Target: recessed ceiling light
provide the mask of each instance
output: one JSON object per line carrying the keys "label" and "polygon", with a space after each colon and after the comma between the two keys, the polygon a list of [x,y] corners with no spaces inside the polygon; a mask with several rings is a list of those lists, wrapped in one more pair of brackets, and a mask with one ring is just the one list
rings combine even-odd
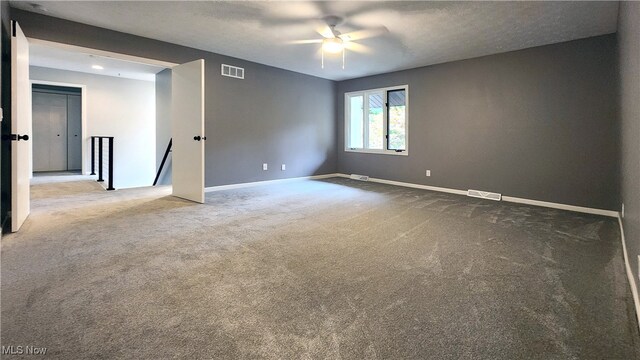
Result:
{"label": "recessed ceiling light", "polygon": [[103,70],[104,68],[103,66],[97,65],[92,65],[92,68],[98,70]]}

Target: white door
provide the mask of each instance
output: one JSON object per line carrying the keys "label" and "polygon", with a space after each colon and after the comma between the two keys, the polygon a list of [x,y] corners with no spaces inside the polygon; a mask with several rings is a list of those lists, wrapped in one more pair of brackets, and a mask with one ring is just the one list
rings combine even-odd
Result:
{"label": "white door", "polygon": [[172,140],[172,179],[173,195],[185,199],[204,204],[204,151],[205,147],[204,120],[205,105],[204,100],[204,60],[197,60],[188,63],[172,67],[172,99],[171,106]]}
{"label": "white door", "polygon": [[30,192],[31,160],[31,121],[31,88],[29,80],[29,47],[28,42],[17,22],[12,21],[11,53],[11,83],[12,89],[11,128],[12,132],[11,151],[11,165],[12,189],[11,204],[12,232],[18,231],[30,213]]}

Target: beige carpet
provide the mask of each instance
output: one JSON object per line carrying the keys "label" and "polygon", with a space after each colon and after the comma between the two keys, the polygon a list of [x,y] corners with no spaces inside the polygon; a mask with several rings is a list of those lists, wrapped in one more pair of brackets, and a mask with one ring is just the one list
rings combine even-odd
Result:
{"label": "beige carpet", "polygon": [[618,226],[615,219],[505,203],[498,203],[439,193],[340,179],[301,181],[207,194],[206,204],[199,205],[171,197],[169,187],[106,191],[96,182],[71,178],[53,183],[39,178],[33,189],[32,214],[19,233],[3,237],[1,259],[1,346],[46,346],[48,358],[70,359],[97,358],[156,359],[178,358],[215,359],[637,359],[639,334],[622,259]]}

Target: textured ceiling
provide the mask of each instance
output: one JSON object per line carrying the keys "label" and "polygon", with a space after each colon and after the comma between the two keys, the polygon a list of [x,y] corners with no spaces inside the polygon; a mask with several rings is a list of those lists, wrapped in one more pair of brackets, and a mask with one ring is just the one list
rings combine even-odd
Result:
{"label": "textured ceiling", "polygon": [[[30,55],[29,59],[30,65],[95,74],[109,76],[150,81],[155,81],[155,74],[163,70],[163,67],[122,60],[113,58],[80,52],[76,50],[72,50],[49,45],[41,42],[31,42],[29,48]],[[93,65],[99,65],[105,69],[97,70],[92,68]]]}
{"label": "textured ceiling", "polygon": [[[615,32],[617,28],[617,2],[385,2],[370,1],[360,2],[345,1],[327,2],[260,2],[250,1],[180,2],[88,1],[84,2],[64,1],[10,2],[14,7],[88,24],[210,51],[334,80],[346,79],[515,50]],[[341,57],[333,55],[325,57],[325,69],[320,68],[319,44],[289,45],[288,41],[319,38],[317,20],[328,15],[337,15],[345,18],[345,22],[336,28],[343,33],[384,25],[390,32],[379,37],[360,40],[370,51],[366,53],[346,52],[346,69],[341,69]],[[30,4],[40,4],[47,10],[37,9]]]}

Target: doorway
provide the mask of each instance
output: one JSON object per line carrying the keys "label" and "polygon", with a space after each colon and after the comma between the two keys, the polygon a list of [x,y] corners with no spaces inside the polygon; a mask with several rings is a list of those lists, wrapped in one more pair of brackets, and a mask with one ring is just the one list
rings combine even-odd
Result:
{"label": "doorway", "polygon": [[33,172],[41,172],[82,171],[82,96],[80,88],[67,87],[38,84],[33,84],[32,90],[33,144]]}
{"label": "doorway", "polygon": [[[150,76],[154,82],[159,71],[168,68],[172,69],[171,83],[176,82],[176,86],[172,86],[169,99],[171,116],[165,118],[171,123],[173,142],[173,166],[185,163],[189,176],[175,178],[176,171],[172,171],[173,195],[197,202],[204,201],[204,94],[204,59],[180,65],[167,62],[35,39],[27,40],[17,23],[13,21],[12,53],[12,88],[11,95],[12,105],[11,133],[16,135],[16,141],[12,141],[11,198],[11,231],[18,231],[30,213],[30,181],[34,171],[65,171],[74,167],[69,137],[74,138],[73,128],[67,119],[67,127],[63,128],[65,121],[57,119],[58,127],[50,127],[46,132],[62,140],[66,131],[66,155],[54,158],[65,162],[64,166],[57,163],[49,155],[48,167],[33,166],[34,157],[31,153],[33,141],[25,141],[35,136],[32,130],[32,97],[47,91],[38,91],[34,93],[29,81],[46,85],[81,87],[81,151],[80,151],[82,174],[86,175],[90,166],[89,137],[108,135],[117,139],[113,159],[109,164],[114,166],[114,173],[126,176],[138,183],[123,187],[150,186],[156,172],[154,168],[157,136],[140,136],[144,131],[129,128],[139,116],[125,116],[113,110],[139,110],[139,105],[147,103],[141,101],[135,102],[135,106],[114,106],[136,97],[126,95],[124,91],[107,92],[95,91],[96,81],[79,81],[88,77],[102,79],[101,83],[125,82],[133,75]],[[66,93],[66,106],[60,97],[57,104],[59,115],[68,111],[74,95]],[[147,163],[151,164],[149,182],[143,178],[141,170]],[[115,94],[118,102],[114,102],[113,96],[101,101],[93,94]],[[132,85],[127,84],[124,89],[137,93]],[[157,109],[157,99],[151,99],[152,106]],[[155,127],[158,117],[147,123]],[[56,59],[61,56],[64,60],[63,67]],[[91,96],[87,96],[87,87],[92,87]],[[143,159],[136,164],[136,156]],[[189,124],[188,129],[179,126]],[[90,115],[91,125],[86,121]],[[56,103],[49,100],[49,106]],[[89,104],[90,99],[97,100]],[[65,148],[58,143],[59,148]]]}

